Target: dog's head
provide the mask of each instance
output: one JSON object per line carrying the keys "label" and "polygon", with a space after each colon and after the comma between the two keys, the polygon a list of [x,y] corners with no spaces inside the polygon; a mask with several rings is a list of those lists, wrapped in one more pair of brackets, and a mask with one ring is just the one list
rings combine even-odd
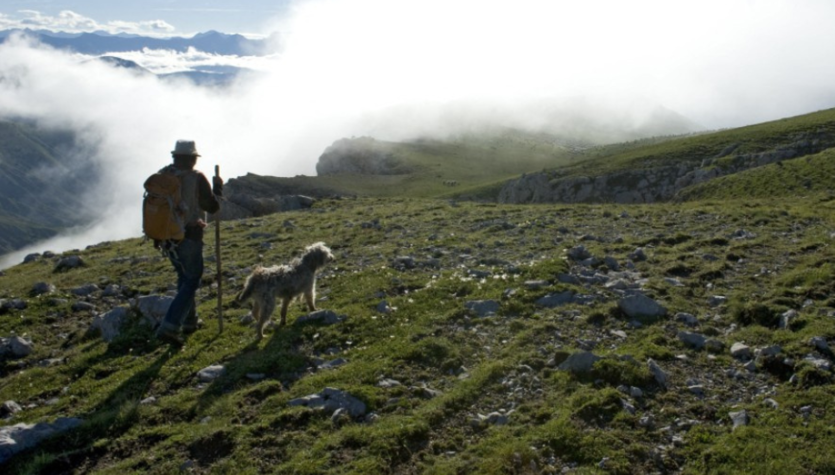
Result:
{"label": "dog's head", "polygon": [[334,261],[335,259],[330,249],[322,242],[319,242],[306,247],[302,259],[302,263],[314,269],[321,267],[330,262]]}

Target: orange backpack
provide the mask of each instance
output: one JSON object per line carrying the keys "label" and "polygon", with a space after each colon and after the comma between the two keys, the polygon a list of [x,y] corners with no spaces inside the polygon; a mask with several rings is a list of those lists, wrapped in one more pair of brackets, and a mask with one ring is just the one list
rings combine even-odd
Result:
{"label": "orange backpack", "polygon": [[167,167],[148,177],[144,184],[145,191],[143,203],[143,233],[149,238],[156,241],[178,241],[183,239],[185,235],[185,209],[181,194],[181,178]]}

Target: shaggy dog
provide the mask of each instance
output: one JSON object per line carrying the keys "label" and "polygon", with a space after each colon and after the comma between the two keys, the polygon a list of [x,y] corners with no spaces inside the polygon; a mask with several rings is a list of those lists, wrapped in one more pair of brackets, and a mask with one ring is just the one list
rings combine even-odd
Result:
{"label": "shaggy dog", "polygon": [[258,266],[247,279],[243,289],[236,299],[240,303],[252,298],[253,302],[252,313],[257,322],[257,336],[258,340],[262,339],[264,326],[269,320],[275,308],[277,298],[282,299],[280,326],[285,325],[288,305],[294,298],[303,294],[310,312],[317,310],[314,303],[315,295],[316,271],[321,267],[335,259],[330,250],[323,242],[318,242],[307,247],[301,258],[296,258],[288,265],[280,265],[265,268]]}

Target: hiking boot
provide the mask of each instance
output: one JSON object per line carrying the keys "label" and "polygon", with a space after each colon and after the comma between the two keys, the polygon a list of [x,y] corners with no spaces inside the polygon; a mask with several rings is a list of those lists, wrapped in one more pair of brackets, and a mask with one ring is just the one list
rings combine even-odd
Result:
{"label": "hiking boot", "polygon": [[203,328],[204,324],[203,319],[198,319],[194,325],[187,324],[183,324],[182,331],[184,335],[189,335],[195,333],[199,329]]}
{"label": "hiking boot", "polygon": [[169,344],[175,346],[182,346],[184,343],[183,339],[177,334],[172,332],[164,331],[158,331],[156,334],[156,338],[161,341]]}

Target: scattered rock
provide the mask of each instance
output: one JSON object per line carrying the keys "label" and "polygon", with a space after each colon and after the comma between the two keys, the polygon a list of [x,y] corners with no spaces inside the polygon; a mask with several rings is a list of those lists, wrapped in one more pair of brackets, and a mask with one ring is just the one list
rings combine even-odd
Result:
{"label": "scattered rock", "polygon": [[22,411],[22,407],[15,401],[10,400],[4,402],[0,407],[0,417],[5,418],[14,414],[18,412]]}
{"label": "scattered rock", "polygon": [[667,373],[652,359],[648,359],[647,364],[648,364],[648,368],[656,381],[661,387],[665,388],[667,387],[668,377]]}
{"label": "scattered rock", "polygon": [[575,374],[582,374],[590,372],[595,362],[600,360],[602,358],[587,351],[581,351],[571,355],[557,367],[560,370],[568,371]]}
{"label": "scattered rock", "polygon": [[618,301],[618,306],[622,312],[632,319],[656,320],[664,317],[667,313],[667,309],[651,298],[641,293],[634,293],[623,298]]}
{"label": "scattered rock", "polygon": [[687,332],[682,331],[677,334],[679,340],[683,342],[687,346],[699,350],[704,349],[706,341],[706,337],[700,334]]}
{"label": "scattered rock", "polygon": [[817,336],[810,339],[809,344],[825,354],[831,354],[832,352],[825,337]]}
{"label": "scattered rock", "polygon": [[749,415],[746,410],[740,410],[742,411],[729,412],[729,416],[732,421],[734,430],[739,427],[746,426],[750,423],[750,419]]}
{"label": "scattered rock", "polygon": [[74,312],[90,312],[95,311],[96,308],[94,304],[88,302],[78,301],[73,304],[71,308]]}
{"label": "scattered rock", "polygon": [[362,417],[366,412],[366,404],[346,392],[332,388],[326,388],[320,393],[311,395],[289,401],[287,405],[294,406],[304,406],[312,408],[320,408],[328,412],[332,413],[341,408],[345,409],[352,418]]}
{"label": "scattered rock", "polygon": [[711,307],[716,307],[721,306],[727,304],[728,299],[726,296],[716,295],[715,296],[711,296],[708,300],[708,305]]}
{"label": "scattered rock", "polygon": [[100,290],[100,288],[96,285],[91,283],[72,289],[70,292],[77,296],[81,297],[85,297],[90,295]]}
{"label": "scattered rock", "polygon": [[295,322],[295,324],[302,324],[310,322],[314,322],[326,325],[331,325],[339,323],[345,320],[348,317],[338,315],[332,311],[328,310],[319,310],[298,318]]}
{"label": "scattered rock", "polygon": [[571,260],[576,261],[582,261],[586,259],[593,257],[588,250],[583,245],[579,245],[573,248],[572,248],[567,251],[567,255]]}
{"label": "scattered rock", "polygon": [[731,354],[734,358],[746,361],[752,359],[753,355],[750,347],[740,342],[735,342],[731,347]]}
{"label": "scattered rock", "polygon": [[225,374],[225,367],[222,365],[212,365],[198,371],[197,375],[198,379],[202,382],[211,382],[219,378]]}
{"label": "scattered rock", "polygon": [[33,285],[30,291],[30,295],[35,296],[45,295],[54,293],[57,289],[54,285],[46,282],[39,282]]}
{"label": "scattered rock", "polygon": [[497,315],[497,314],[500,309],[500,303],[493,300],[480,300],[478,301],[469,301],[465,303],[465,308],[480,318],[488,317]]}
{"label": "scattered rock", "polygon": [[698,326],[698,320],[694,315],[687,313],[682,312],[678,312],[675,316],[675,320],[684,324],[688,326],[693,327]]}
{"label": "scattered rock", "polygon": [[38,445],[42,440],[65,432],[80,426],[83,421],[77,418],[59,418],[52,423],[46,423],[28,424],[24,423],[18,424],[12,426],[0,427],[0,465],[19,452],[29,449]]}
{"label": "scattered rock", "polygon": [[548,308],[554,308],[571,303],[574,299],[575,292],[568,290],[558,293],[551,293],[539,299],[535,302],[537,306]]}
{"label": "scattered rock", "polygon": [[54,266],[53,272],[61,272],[79,268],[87,265],[80,256],[76,255],[65,257],[59,260],[55,267]]}
{"label": "scattered rock", "polygon": [[122,326],[125,324],[128,318],[128,307],[116,307],[105,314],[95,316],[91,324],[91,330],[100,331],[102,338],[105,342],[111,342],[120,335]]}
{"label": "scattered rock", "polygon": [[29,307],[25,300],[14,298],[16,299],[4,300],[0,300],[0,314],[5,313],[11,310],[24,310]]}
{"label": "scattered rock", "polygon": [[28,339],[25,339],[19,336],[12,336],[12,337],[0,339],[0,356],[5,355],[15,358],[23,358],[31,354],[34,350],[34,346],[32,341]]}
{"label": "scattered rock", "polygon": [[155,325],[163,320],[166,314],[168,309],[173,301],[173,297],[158,295],[150,295],[139,297],[136,302],[136,308],[141,316],[151,325]]}

